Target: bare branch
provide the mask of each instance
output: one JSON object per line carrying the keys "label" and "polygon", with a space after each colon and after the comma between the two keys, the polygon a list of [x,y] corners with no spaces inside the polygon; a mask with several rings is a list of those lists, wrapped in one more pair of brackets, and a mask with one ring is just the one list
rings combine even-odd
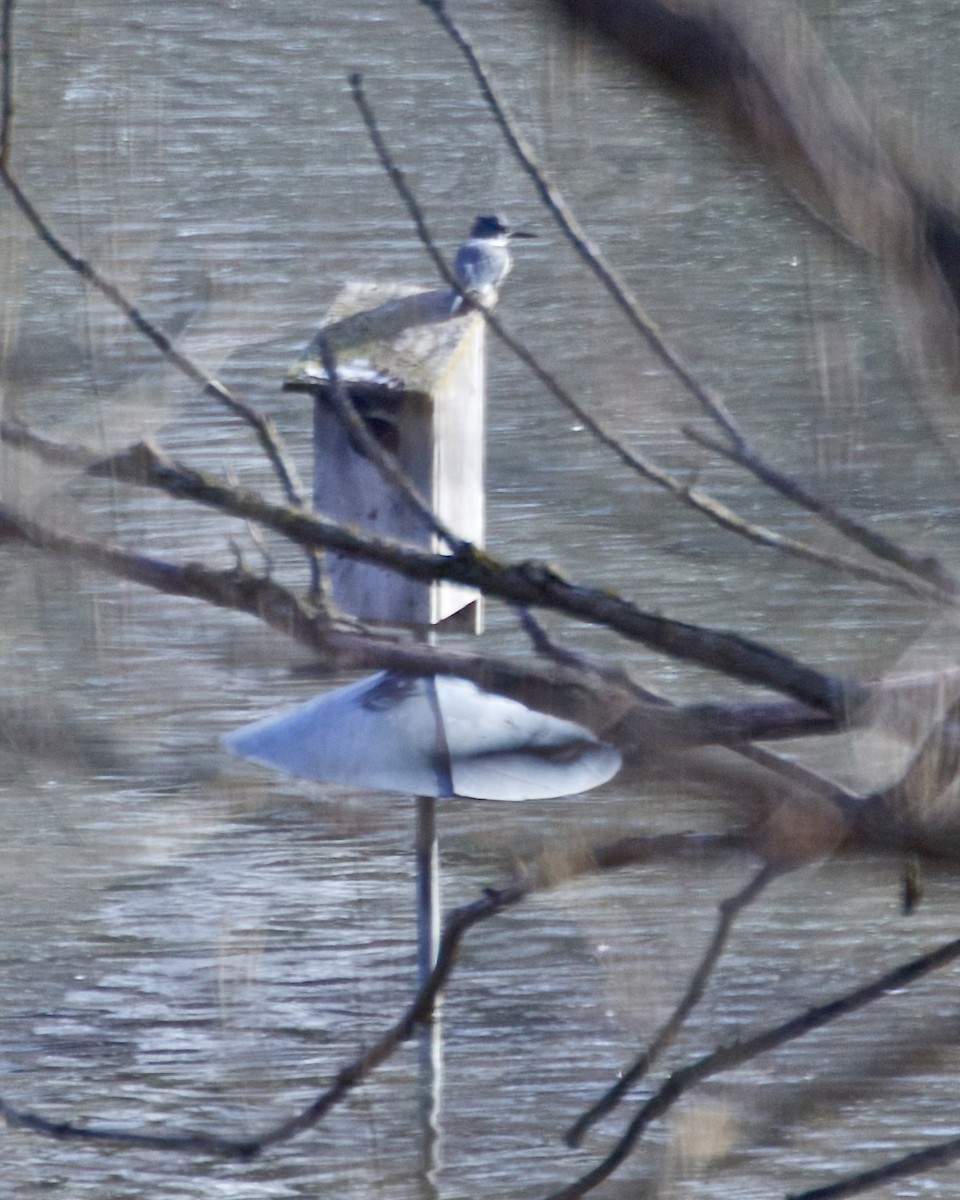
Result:
{"label": "bare branch", "polygon": [[630,1154],[648,1127],[693,1088],[708,1078],[730,1070],[864,1007],[960,959],[960,937],[944,944],[937,949],[899,966],[866,985],[825,1004],[817,1006],[781,1024],[761,1031],[752,1037],[721,1047],[671,1074],[664,1083],[644,1104],[608,1155],[590,1171],[573,1183],[550,1194],[545,1200],[578,1200],[610,1176]]}
{"label": "bare branch", "polygon": [[[419,642],[401,642],[356,626],[343,618],[333,623],[312,604],[271,580],[234,568],[222,572],[197,563],[180,564],[146,557],[98,541],[76,537],[36,524],[0,505],[0,537],[18,538],[40,549],[64,555],[93,568],[170,595],[197,600],[249,614],[315,652],[323,661],[325,675],[332,669],[392,669],[411,674],[448,674],[471,680],[479,686],[585,726],[604,737],[626,730],[639,744],[683,745],[681,710],[643,704],[627,681],[615,679],[604,667],[593,667],[588,663],[547,665],[439,649]],[[707,734],[700,713],[693,714],[692,728],[698,738]]]}
{"label": "bare branch", "polygon": [[684,427],[683,432],[688,438],[743,467],[775,491],[797,505],[816,515],[837,531],[878,558],[892,563],[902,570],[927,582],[931,588],[926,594],[944,603],[955,605],[960,601],[960,582],[933,556],[917,555],[844,513],[804,487],[797,480],[780,472],[764,459],[753,446],[744,440],[734,449],[691,427]]}
{"label": "bare branch", "polygon": [[13,0],[4,0],[0,9],[0,173],[6,175],[9,167],[10,150],[12,142],[13,112],[12,45],[12,22]]}
{"label": "bare branch", "polygon": [[[642,751],[649,745],[684,747],[709,743],[742,743],[753,738],[773,739],[836,732],[838,720],[791,701],[675,706],[602,661],[537,643],[538,651],[559,665],[552,680],[528,666],[510,672],[496,660],[405,647],[402,662],[392,642],[388,653],[378,638],[365,650],[357,626],[341,615],[320,638],[312,618],[305,631],[287,613],[303,602],[279,588],[285,598],[278,626],[329,659],[331,655],[339,661],[416,671],[459,674],[486,687],[580,723],[608,737],[614,730],[621,749]],[[86,447],[55,442],[17,424],[0,422],[0,439],[55,464],[72,466],[115,481],[159,488],[180,499],[195,499],[262,526],[265,509],[245,507],[249,494],[223,484],[212,490],[210,478],[171,460],[154,446],[140,445],[106,460]],[[139,565],[129,566],[122,551],[112,547],[114,558],[103,559],[102,546],[41,527],[6,509],[7,536],[19,536],[46,550],[67,554],[149,586],[267,617],[273,606],[259,599],[254,610],[234,596],[233,586],[243,579],[260,582],[236,570],[225,575],[211,571],[197,590],[197,569],[168,564],[144,574]],[[352,553],[378,561],[385,543],[320,518],[318,546],[325,546],[323,529],[346,537]],[[283,519],[275,512],[266,523],[284,533]],[[741,747],[741,754],[775,757],[757,748]],[[355,635],[349,648],[343,644],[344,629]],[[843,725],[856,721],[855,711],[843,714]],[[528,626],[534,619],[522,606]],[[919,686],[911,682],[910,696]],[[226,582],[213,586],[212,578]]]}
{"label": "bare branch", "polygon": [[657,1032],[647,1048],[618,1079],[617,1083],[577,1119],[564,1136],[567,1146],[578,1147],[593,1124],[617,1106],[631,1088],[642,1079],[665,1050],[674,1040],[688,1017],[702,998],[708,982],[725,947],[734,922],[740,911],[752,902],[778,872],[765,864],[743,888],[720,904],[718,919],[712,938],[707,946],[683,996],[668,1019]]}
{"label": "bare branch", "polygon": [[440,943],[436,965],[402,1017],[367,1050],[339,1071],[333,1083],[305,1109],[256,1138],[238,1140],[218,1135],[197,1133],[150,1134],[64,1122],[54,1122],[37,1115],[20,1111],[0,1099],[0,1116],[11,1128],[21,1128],[55,1140],[95,1141],[123,1147],[201,1154],[247,1161],[258,1156],[266,1149],[287,1141],[318,1124],[326,1114],[413,1034],[418,1025],[430,1019],[437,998],[452,970],[460,942],[468,929],[522,899],[529,889],[526,884],[515,884],[501,891],[488,890],[482,899],[454,911],[447,920]]}
{"label": "bare branch", "polygon": [[0,130],[0,180],[23,216],[43,243],[72,271],[96,290],[127,319],[134,328],[153,344],[163,359],[251,428],[281,484],[288,503],[306,508],[306,496],[294,464],[289,458],[273,423],[211,376],[175,347],[171,340],[136,307],[117,286],[100,273],[89,261],[76,254],[56,235],[10,172],[9,165],[12,137],[12,59],[11,52],[13,0],[4,0],[0,20],[0,72],[0,100],[2,119]]}
{"label": "bare branch", "polygon": [[532,890],[552,887],[576,875],[690,854],[702,855],[709,844],[723,850],[737,844],[731,839],[712,841],[693,835],[669,835],[662,837],[637,838],[598,848],[565,863],[561,872],[552,858],[547,871],[533,870],[526,878],[497,889],[486,889],[482,898],[450,912],[444,924],[435,966],[401,1017],[368,1048],[339,1071],[332,1084],[304,1109],[255,1138],[238,1140],[214,1134],[194,1133],[149,1134],[52,1120],[17,1109],[0,1098],[0,1117],[9,1127],[23,1129],[54,1140],[92,1141],[124,1147],[250,1160],[318,1125],[326,1115],[432,1017],[438,996],[449,981],[463,937],[472,927],[521,902]]}
{"label": "bare branch", "polygon": [[[145,485],[260,523],[305,548],[321,547],[379,563],[409,578],[426,581],[450,580],[513,603],[553,608],[606,627],[667,654],[749,682],[764,684],[845,721],[848,711],[866,698],[866,691],[852,681],[844,681],[815,670],[786,655],[737,634],[681,622],[645,611],[614,593],[569,582],[548,564],[533,562],[502,564],[492,554],[464,545],[451,555],[438,555],[389,539],[372,537],[323,517],[268,503],[258,493],[230,487],[217,478],[175,462],[146,442],[89,468],[92,473]],[[13,525],[19,520],[10,510],[1,510]]]}
{"label": "bare branch", "polygon": [[960,1136],[936,1144],[888,1162],[881,1166],[840,1180],[835,1183],[800,1193],[792,1193],[785,1200],[839,1200],[844,1197],[860,1194],[897,1179],[905,1178],[955,1162],[960,1156]]}

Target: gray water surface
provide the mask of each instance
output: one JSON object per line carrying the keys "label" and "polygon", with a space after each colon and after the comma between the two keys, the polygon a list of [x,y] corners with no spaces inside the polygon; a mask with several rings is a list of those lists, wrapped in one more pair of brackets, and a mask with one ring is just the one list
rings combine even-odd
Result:
{"label": "gray water surface", "polygon": [[[403,1011],[413,982],[412,804],[406,797],[341,792],[271,775],[221,754],[220,734],[317,690],[289,673],[303,653],[247,619],[154,595],[34,553],[0,545],[0,660],[4,738],[0,744],[0,1060],[8,1102],[48,1116],[141,1129],[253,1133],[298,1109]],[[337,4],[98,0],[77,9],[23,0],[16,11],[17,92],[14,167],[55,229],[180,339],[178,345],[272,415],[307,472],[310,418],[302,399],[279,392],[282,374],[347,278],[432,282],[430,266],[362,131],[345,80],[356,69],[440,242],[453,249],[478,211],[498,208],[544,235],[521,251],[500,312],[572,391],[627,442],[744,511],[803,536],[815,528],[723,465],[707,465],[679,431],[700,412],[618,319],[542,214],[445,38],[414,0]],[[916,401],[897,356],[895,330],[869,269],[680,105],[514,0],[455,6],[567,197],[647,307],[773,459],[902,539],[957,565],[957,428]],[[443,1008],[444,1084],[436,1194],[447,1200],[539,1197],[588,1169],[626,1120],[611,1117],[575,1152],[559,1136],[665,1020],[711,931],[718,901],[744,884],[754,864],[737,860],[699,866],[662,865],[570,882],[472,933]],[[953,622],[904,597],[783,560],[708,527],[611,461],[500,347],[490,347],[489,544],[506,558],[541,557],[674,616],[739,630],[832,670],[863,676],[955,659]],[[778,1197],[956,1133],[957,973],[949,972],[707,1087],[673,1115],[598,1196]],[[150,434],[170,452],[255,487],[272,484],[250,436],[169,369],[41,246],[7,205],[2,220],[4,405],[51,435],[113,449]],[[132,1200],[418,1197],[430,1193],[421,1171],[416,1050],[405,1048],[315,1131],[247,1166],[43,1141],[21,1132],[3,1134],[4,1195]],[[836,860],[785,877],[747,915],[673,1062],[811,1006],[955,934],[960,902],[952,876],[933,877],[917,915],[900,915],[897,862]],[[726,817],[697,791],[630,772],[588,797],[519,806],[449,802],[440,813],[446,905],[470,900],[535,853],[635,831],[716,827]],[[844,67],[945,131],[960,124],[953,55],[960,24],[951,5],[864,3],[808,7]],[[157,555],[232,563],[231,537],[254,564],[258,547],[238,525],[167,501],[4,461],[3,494],[44,518]],[[582,650],[609,654],[676,699],[724,696],[727,685],[558,618],[549,627]],[[818,749],[815,759],[859,787],[893,769],[867,741]],[[527,652],[513,616],[491,605],[488,646],[501,653]],[[953,1197],[955,1168],[877,1195]],[[280,578],[302,585],[303,565],[290,553],[272,565]]]}

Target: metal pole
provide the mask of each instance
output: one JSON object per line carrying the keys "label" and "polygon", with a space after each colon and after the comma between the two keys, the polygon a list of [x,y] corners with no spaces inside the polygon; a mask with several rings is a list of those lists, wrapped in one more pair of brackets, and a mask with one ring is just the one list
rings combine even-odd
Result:
{"label": "metal pole", "polygon": [[[439,854],[435,796],[416,796],[415,801],[416,822],[415,827],[417,937],[417,979],[419,988],[424,985],[436,964],[440,935],[441,912]],[[440,1116],[442,1092],[442,1041],[440,1003],[438,998],[430,1023],[419,1030],[418,1049],[420,1077],[421,1177],[425,1197],[436,1195],[436,1176],[440,1163]],[[443,716],[434,679],[429,679],[426,689],[434,715],[434,735],[433,758],[437,779],[437,794],[448,797],[453,791],[452,767]],[[432,628],[424,640],[435,644],[438,634]]]}
{"label": "metal pole", "polygon": [[[322,328],[326,340],[336,335],[341,383],[348,388],[355,382],[367,420],[389,425],[397,464],[446,525],[465,539],[484,544],[485,326],[475,314],[451,322],[447,288],[430,291],[357,284],[345,286]],[[323,355],[313,342],[288,374],[285,386],[314,395],[314,494],[316,509],[379,534],[433,545],[431,532],[362,453],[323,402]],[[481,601],[459,586],[440,583],[427,587],[377,567],[328,553],[326,562],[334,603],[362,619],[423,629],[451,619],[466,609],[474,632],[480,632]],[[422,987],[435,966],[440,939],[440,890],[435,797],[416,796],[415,856],[417,929],[417,983]],[[429,1195],[438,1163],[441,1074],[441,1025],[438,1008],[419,1038],[422,1118],[423,1122],[422,1175]],[[451,766],[435,687],[428,687],[435,715],[434,761],[438,796],[452,795]],[[417,363],[414,386],[395,386],[409,374],[411,358]]]}
{"label": "metal pole", "polygon": [[[416,844],[417,968],[418,985],[422,987],[436,964],[440,930],[440,896],[436,818],[436,801],[435,797],[415,797],[416,813]],[[440,1116],[442,1093],[442,1039],[440,1001],[438,997],[431,1021],[420,1028],[417,1045],[419,1066],[420,1178],[424,1200],[433,1200],[438,1195],[436,1178],[440,1163]]]}
{"label": "metal pole", "polygon": [[436,799],[431,796],[419,796],[415,798],[416,812],[415,847],[416,870],[417,950],[417,978],[419,987],[424,985],[436,962],[440,932],[440,898],[439,861],[436,818]]}

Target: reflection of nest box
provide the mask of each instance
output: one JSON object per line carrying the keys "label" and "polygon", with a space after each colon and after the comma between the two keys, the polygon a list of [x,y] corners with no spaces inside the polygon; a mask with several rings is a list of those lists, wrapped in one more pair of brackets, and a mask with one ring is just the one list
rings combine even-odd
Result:
{"label": "reflection of nest box", "polygon": [[[445,525],[462,539],[481,545],[484,537],[484,414],[485,394],[484,323],[478,314],[450,317],[452,293],[446,289],[427,291],[373,284],[347,284],[320,330],[335,353],[339,377],[369,429]],[[314,342],[287,374],[284,389],[310,392],[315,398],[315,510],[364,531],[441,552],[445,549],[415,510],[356,447],[325,399],[330,386]],[[425,584],[409,580],[382,567],[329,551],[324,557],[334,602],[345,611],[364,620],[425,627],[456,617],[456,627],[478,633],[481,621],[480,598],[468,588],[446,582]]]}

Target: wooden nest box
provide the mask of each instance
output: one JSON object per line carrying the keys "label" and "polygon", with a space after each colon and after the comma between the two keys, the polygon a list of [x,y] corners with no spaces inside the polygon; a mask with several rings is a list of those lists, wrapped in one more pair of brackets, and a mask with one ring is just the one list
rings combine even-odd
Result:
{"label": "wooden nest box", "polygon": [[[443,523],[464,541],[484,543],[485,325],[478,313],[450,316],[452,293],[447,289],[426,290],[379,284],[355,283],[346,285],[304,355],[287,371],[284,390],[305,391],[314,397],[314,505],[317,512],[368,532],[443,553],[446,548],[415,510],[355,446],[329,402],[330,381],[320,359],[317,340],[322,337],[335,354],[338,375],[364,422]],[[445,622],[465,631],[479,632],[482,619],[480,597],[470,589],[446,582],[426,584],[409,580],[384,568],[334,552],[324,555],[333,600],[341,609],[361,619],[422,629]]]}

